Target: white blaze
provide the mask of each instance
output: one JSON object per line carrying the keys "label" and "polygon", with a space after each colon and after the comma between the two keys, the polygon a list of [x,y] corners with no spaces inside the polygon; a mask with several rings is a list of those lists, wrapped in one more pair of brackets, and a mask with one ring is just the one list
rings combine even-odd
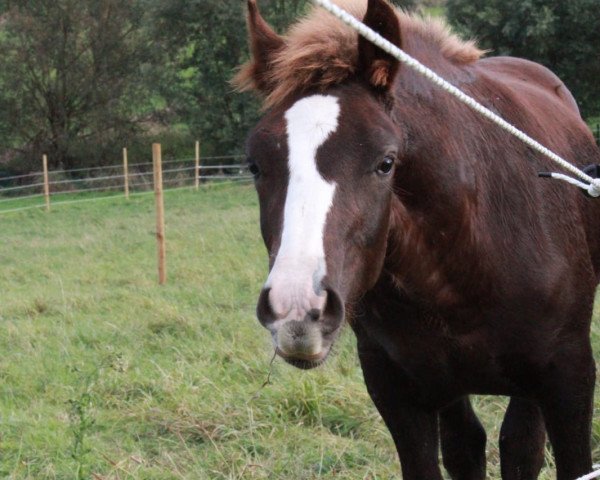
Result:
{"label": "white blaze", "polygon": [[326,294],[314,291],[326,273],[326,269],[323,239],[326,219],[334,198],[336,185],[325,180],[318,171],[316,160],[317,151],[337,128],[340,109],[338,98],[332,96],[314,95],[300,100],[293,105],[286,113],[289,159],[289,181],[284,210],[283,229],[280,247],[274,264],[265,286],[271,289],[270,300],[273,310],[280,318],[302,320],[307,312],[314,308],[323,308]]}

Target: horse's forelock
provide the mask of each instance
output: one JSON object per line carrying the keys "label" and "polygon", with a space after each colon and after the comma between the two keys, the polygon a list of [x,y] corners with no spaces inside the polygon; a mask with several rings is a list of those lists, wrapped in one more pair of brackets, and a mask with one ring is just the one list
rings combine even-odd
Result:
{"label": "horse's forelock", "polygon": [[[272,89],[264,98],[264,108],[269,108],[281,103],[292,94],[309,90],[324,91],[335,85],[340,84],[356,74],[358,66],[358,34],[321,8],[315,7],[306,16],[291,27],[285,37],[285,44],[273,57],[268,75]],[[466,64],[474,62],[482,56],[484,52],[476,47],[475,42],[462,40],[450,32],[449,28],[440,20],[421,18],[396,9],[396,13],[403,37],[419,37],[419,41],[427,42],[434,45],[439,51],[442,57],[456,64]],[[356,18],[363,20],[367,9],[367,0],[334,0],[337,4]],[[252,81],[253,61],[242,66],[234,81],[238,88],[245,90],[251,90],[255,88]]]}

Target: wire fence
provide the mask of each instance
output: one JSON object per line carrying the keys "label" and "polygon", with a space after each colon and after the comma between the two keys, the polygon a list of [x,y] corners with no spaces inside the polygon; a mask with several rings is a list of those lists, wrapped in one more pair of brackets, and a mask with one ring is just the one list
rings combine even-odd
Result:
{"label": "wire fence", "polygon": [[[142,162],[125,165],[121,164],[80,168],[52,170],[47,172],[49,197],[55,197],[51,204],[58,205],[116,198],[124,195],[133,196],[151,193],[153,188],[153,162]],[[165,160],[161,163],[167,167],[162,171],[164,177],[164,184],[167,190],[193,187],[211,182],[244,182],[253,179],[242,162],[243,155],[222,155],[201,158],[203,162],[210,162],[210,165],[196,165],[197,158],[193,157]],[[46,185],[43,170],[26,174],[7,176],[0,175],[0,214],[47,207],[45,191]],[[596,141],[600,146],[600,122],[591,127]],[[109,195],[93,196],[89,195],[104,193]],[[79,198],[68,198],[69,194]],[[213,164],[218,161],[225,162],[221,164]],[[55,198],[60,194],[60,199]]]}
{"label": "wire fence", "polygon": [[[127,196],[145,195],[154,192],[153,162],[125,164],[47,171],[47,182],[43,171],[11,176],[0,176],[0,214],[47,207],[47,203],[52,197],[52,206],[109,199]],[[237,155],[203,157],[202,161],[222,161],[222,164],[199,165],[196,158],[171,159],[163,161],[164,167],[162,171],[165,190],[171,190],[194,187],[217,182],[247,182],[252,179],[245,165],[241,163],[242,157]]]}

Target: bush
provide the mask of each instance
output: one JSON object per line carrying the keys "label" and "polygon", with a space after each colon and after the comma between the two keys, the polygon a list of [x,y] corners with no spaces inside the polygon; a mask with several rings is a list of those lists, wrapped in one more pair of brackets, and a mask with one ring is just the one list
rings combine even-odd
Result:
{"label": "bush", "polygon": [[578,100],[583,116],[590,116],[600,113],[600,90],[596,87],[600,76],[600,56],[597,49],[600,44],[600,7],[597,0],[448,0],[447,7],[448,18],[451,24],[463,33],[478,39],[482,47],[491,49],[494,54],[523,57],[543,64],[560,76]]}

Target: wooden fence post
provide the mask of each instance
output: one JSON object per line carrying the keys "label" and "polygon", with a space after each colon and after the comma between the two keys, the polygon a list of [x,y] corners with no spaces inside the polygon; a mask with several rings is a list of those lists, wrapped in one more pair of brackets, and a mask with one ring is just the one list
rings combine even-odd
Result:
{"label": "wooden fence post", "polygon": [[44,192],[46,207],[46,211],[50,212],[50,195],[49,182],[48,165],[47,156],[45,153],[43,156],[43,166],[44,188]]}
{"label": "wooden fence post", "polygon": [[164,209],[163,187],[162,170],[162,157],[160,144],[153,144],[152,147],[154,174],[154,181],[157,221],[157,229],[156,233],[158,248],[158,262],[159,282],[160,286],[166,284],[166,257],[165,234]]}
{"label": "wooden fence post", "polygon": [[129,184],[128,165],[128,161],[127,148],[123,148],[123,161],[124,181],[124,185],[125,195],[126,199],[129,199]]}
{"label": "wooden fence post", "polygon": [[198,190],[199,188],[200,166],[200,142],[196,140],[195,145],[195,189]]}

